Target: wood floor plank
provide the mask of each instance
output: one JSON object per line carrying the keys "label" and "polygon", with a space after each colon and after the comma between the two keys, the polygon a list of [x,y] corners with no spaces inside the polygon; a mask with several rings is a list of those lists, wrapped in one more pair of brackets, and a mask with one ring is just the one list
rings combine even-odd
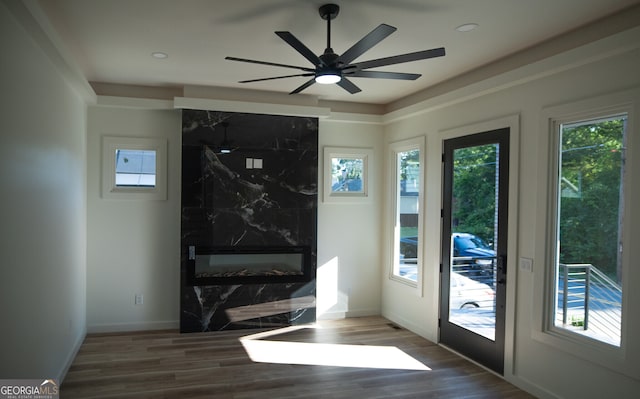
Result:
{"label": "wood floor plank", "polygon": [[[87,335],[61,387],[61,398],[199,398],[232,399],[257,398],[369,398],[465,398],[470,399],[493,398],[533,398],[531,396],[489,372],[441,347],[379,317],[369,317],[320,322],[316,325],[276,330],[240,330],[211,333],[180,334],[176,331],[143,332]],[[325,347],[335,357],[347,357],[348,348],[397,348],[429,369],[423,370],[397,368],[345,367],[315,364],[287,364],[254,361],[251,356],[263,354],[248,353],[243,344],[248,339],[260,342],[250,350],[267,351],[277,348],[288,351],[314,349],[308,353],[323,354]],[[277,352],[276,359],[292,353]]]}

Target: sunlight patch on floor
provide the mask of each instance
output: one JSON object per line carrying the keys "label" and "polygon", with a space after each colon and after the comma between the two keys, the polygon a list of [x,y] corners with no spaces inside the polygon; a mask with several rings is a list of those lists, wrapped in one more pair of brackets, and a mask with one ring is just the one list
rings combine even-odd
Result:
{"label": "sunlight patch on floor", "polygon": [[266,363],[351,367],[385,369],[421,370],[425,371],[432,370],[422,363],[396,347],[388,346],[355,345],[299,342],[285,341],[270,341],[263,338],[297,330],[301,328],[309,328],[309,326],[295,326],[278,330],[255,334],[241,338],[240,340],[250,358],[255,362]]}

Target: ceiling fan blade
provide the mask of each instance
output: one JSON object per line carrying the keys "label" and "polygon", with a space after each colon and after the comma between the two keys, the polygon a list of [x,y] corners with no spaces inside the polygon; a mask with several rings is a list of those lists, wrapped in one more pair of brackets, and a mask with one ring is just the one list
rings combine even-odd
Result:
{"label": "ceiling fan blade", "polygon": [[285,41],[314,65],[314,66],[323,64],[319,57],[315,54],[292,34],[290,32],[282,31],[277,31],[276,34]]}
{"label": "ceiling fan blade", "polygon": [[336,84],[341,87],[347,91],[351,94],[359,93],[362,90],[349,80],[344,77],[342,77],[342,79],[338,82]]}
{"label": "ceiling fan blade", "polygon": [[225,57],[226,60],[237,61],[257,64],[264,65],[281,67],[297,69],[308,72],[314,72],[315,70],[311,68],[297,66],[284,64],[275,63],[248,59],[233,57]]}
{"label": "ceiling fan blade", "polygon": [[315,83],[315,78],[313,78],[311,79],[288,94],[296,94],[301,92],[302,91]]}
{"label": "ceiling fan blade", "polygon": [[341,55],[337,60],[343,62],[345,65],[350,63],[364,53],[397,30],[395,27],[385,24],[381,24],[364,37]]}
{"label": "ceiling fan blade", "polygon": [[367,61],[355,63],[355,64],[359,70],[384,66],[403,63],[420,60],[438,57],[446,55],[444,47],[440,48],[438,48],[427,50],[388,57]]}
{"label": "ceiling fan blade", "polygon": [[403,73],[392,72],[376,71],[356,71],[353,73],[348,73],[342,72],[351,77],[376,78],[390,79],[409,80],[415,80],[421,76],[421,74]]}
{"label": "ceiling fan blade", "polygon": [[300,77],[313,76],[316,74],[312,73],[307,73],[303,74],[298,74],[281,76],[265,78],[252,79],[248,80],[239,81],[238,83],[247,83],[263,81],[274,80],[293,77]]}

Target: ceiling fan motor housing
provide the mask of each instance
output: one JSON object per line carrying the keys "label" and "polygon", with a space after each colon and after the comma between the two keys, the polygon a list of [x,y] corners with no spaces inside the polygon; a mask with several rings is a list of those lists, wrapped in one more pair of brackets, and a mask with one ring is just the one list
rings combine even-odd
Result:
{"label": "ceiling fan motor housing", "polygon": [[317,66],[315,76],[316,83],[327,84],[336,83],[342,79],[342,71],[338,64],[338,60],[339,56],[333,52],[332,48],[327,48],[323,54],[319,56],[321,64]]}
{"label": "ceiling fan motor housing", "polygon": [[319,8],[319,13],[322,19],[325,20],[332,20],[336,18],[339,13],[340,8],[338,5],[334,4],[325,4]]}

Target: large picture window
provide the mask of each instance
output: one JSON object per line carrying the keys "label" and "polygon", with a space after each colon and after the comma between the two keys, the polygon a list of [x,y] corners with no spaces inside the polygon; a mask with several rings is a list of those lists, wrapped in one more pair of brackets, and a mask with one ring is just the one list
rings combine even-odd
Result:
{"label": "large picture window", "polygon": [[620,346],[622,318],[622,279],[624,192],[626,147],[627,115],[623,113],[604,117],[564,121],[556,124],[557,141],[556,224],[554,286],[554,311],[553,326],[615,346]]}
{"label": "large picture window", "polygon": [[640,90],[634,89],[548,107],[542,110],[542,125],[549,133],[541,138],[538,158],[538,221],[536,232],[537,259],[527,266],[521,257],[519,272],[533,271],[535,298],[541,298],[532,302],[534,329],[531,337],[558,350],[640,380],[640,369],[637,364],[640,346],[636,345],[634,335],[640,319],[634,307],[638,277],[634,249],[640,223],[640,216],[635,209],[640,197],[638,165],[634,156],[638,145],[637,116],[640,112]]}

